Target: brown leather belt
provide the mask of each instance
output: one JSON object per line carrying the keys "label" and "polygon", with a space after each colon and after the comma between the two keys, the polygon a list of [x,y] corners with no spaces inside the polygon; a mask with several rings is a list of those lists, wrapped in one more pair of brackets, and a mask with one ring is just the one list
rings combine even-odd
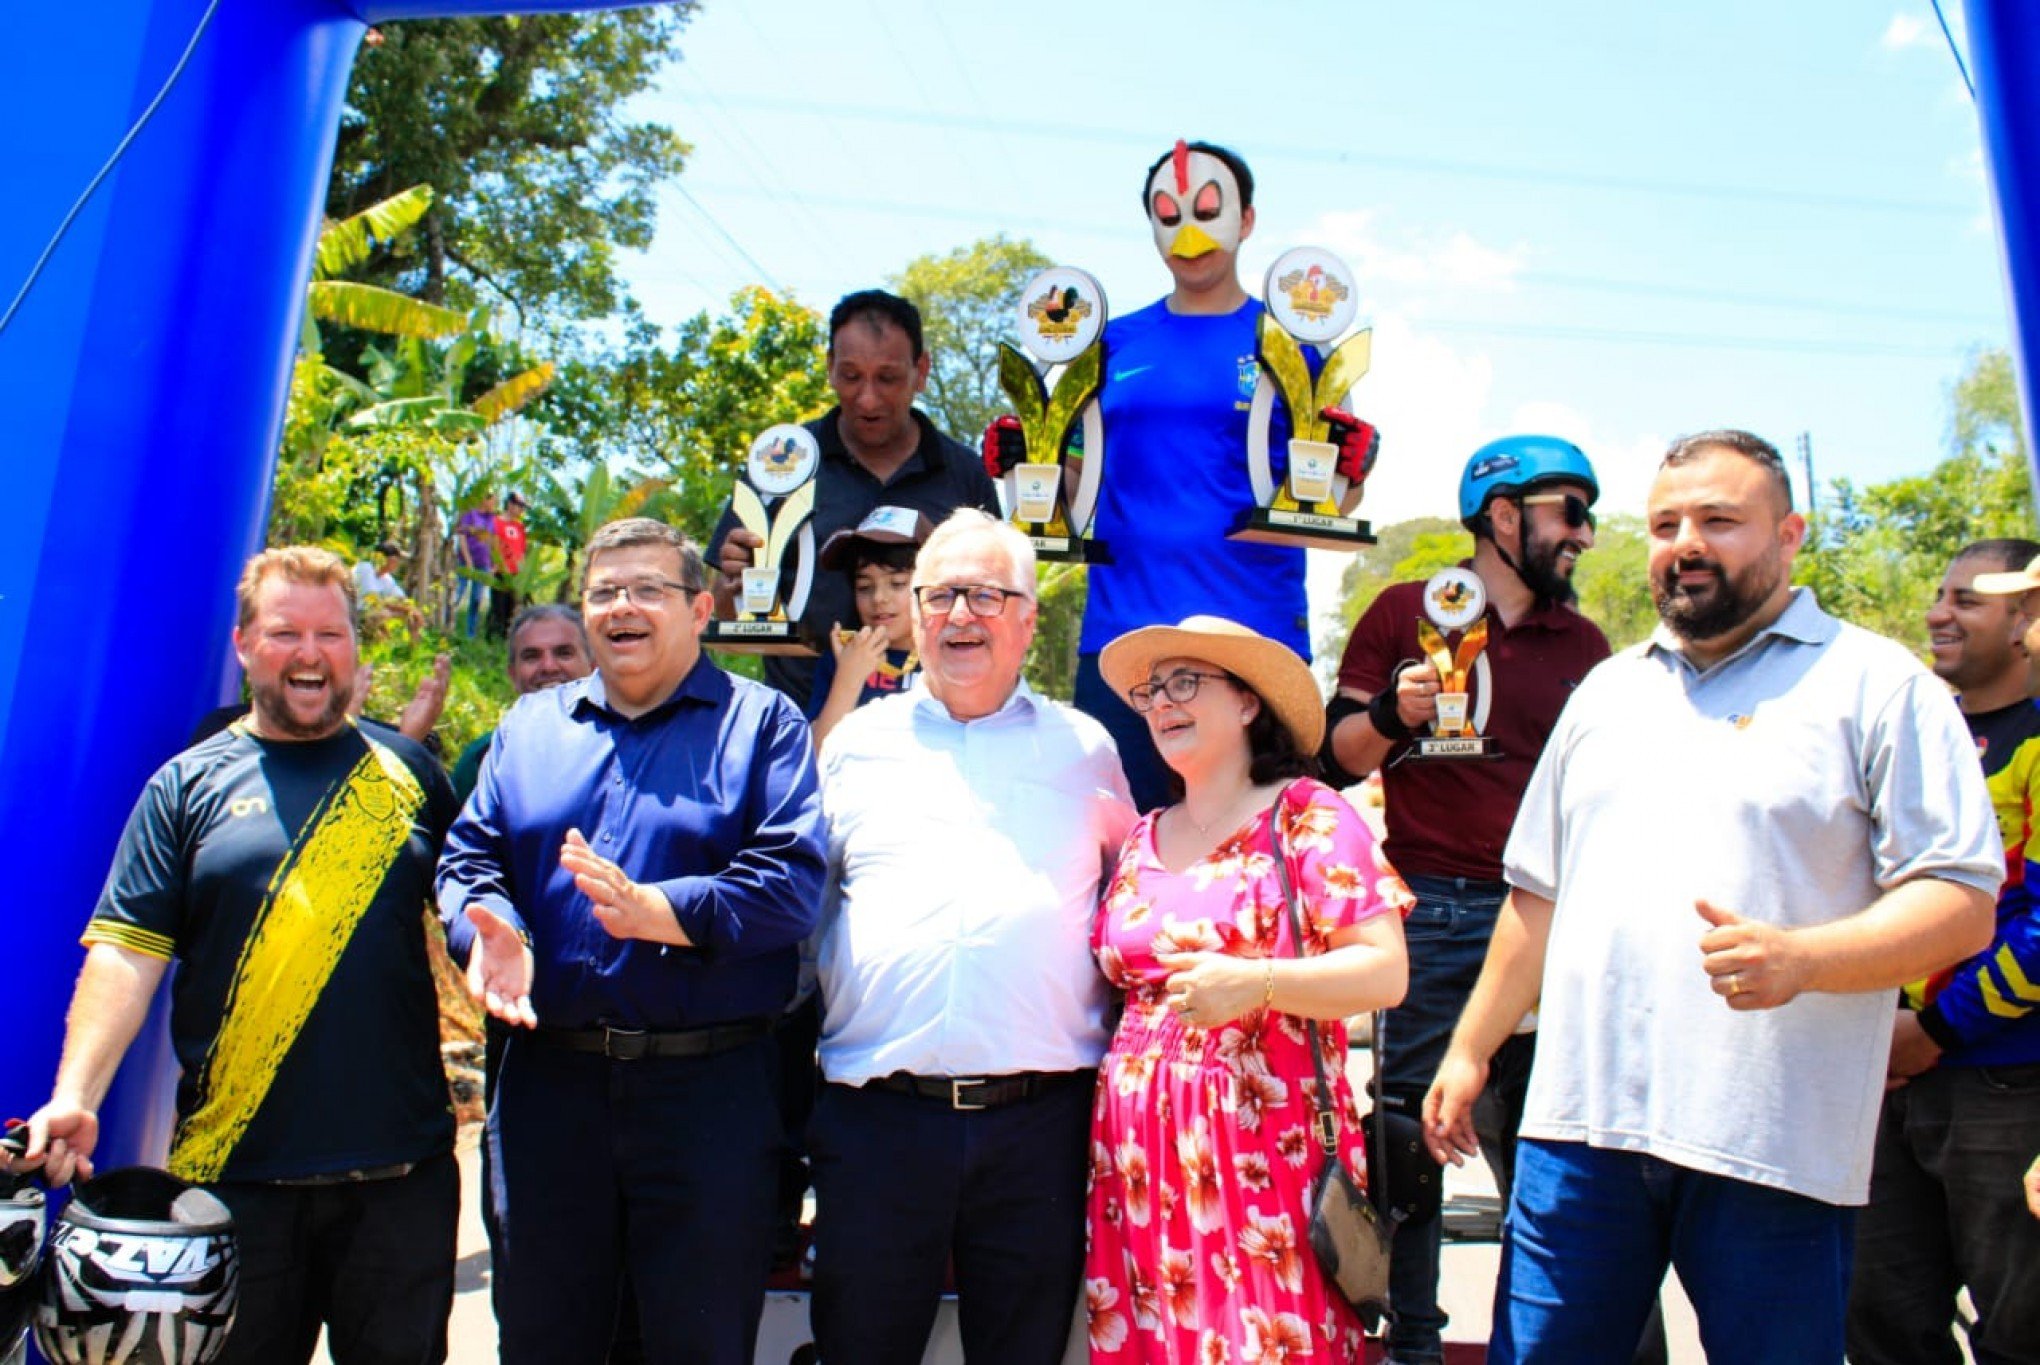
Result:
{"label": "brown leather belt", "polygon": [[570,1051],[593,1054],[620,1061],[706,1056],[732,1050],[768,1035],[769,1021],[750,1020],[674,1031],[652,1031],[604,1027],[580,1030],[538,1028],[532,1032],[535,1040]]}
{"label": "brown leather belt", "polygon": [[937,1077],[898,1072],[869,1081],[866,1086],[941,1102],[956,1111],[985,1110],[1034,1099],[1052,1090],[1073,1083],[1091,1084],[1095,1078],[1094,1070],[1050,1072],[1028,1072],[982,1077]]}

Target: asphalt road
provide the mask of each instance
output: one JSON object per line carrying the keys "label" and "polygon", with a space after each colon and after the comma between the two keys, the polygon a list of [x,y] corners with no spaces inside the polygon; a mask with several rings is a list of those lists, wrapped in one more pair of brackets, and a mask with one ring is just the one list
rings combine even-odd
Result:
{"label": "asphalt road", "polygon": [[[493,1365],[497,1358],[497,1333],[490,1305],[488,1249],[480,1218],[479,1164],[473,1131],[464,1134],[460,1148],[463,1194],[455,1299],[450,1328],[450,1365]],[[1441,1301],[1452,1319],[1447,1332],[1449,1365],[1478,1365],[1489,1332],[1492,1290],[1498,1263],[1498,1249],[1493,1243],[1448,1243],[1444,1250]],[[805,1338],[805,1303],[798,1295],[772,1295],[761,1337],[757,1365],[782,1365]],[[1672,1365],[1701,1365],[1705,1361],[1690,1306],[1674,1279],[1667,1282],[1664,1301]],[[1466,1195],[1495,1194],[1485,1167],[1477,1164],[1447,1173],[1447,1200]],[[955,1346],[953,1313],[944,1312],[926,1365],[960,1365],[961,1355]],[[1351,1069],[1359,1084],[1370,1066],[1364,1049],[1354,1050]],[[1085,1365],[1081,1334],[1074,1334],[1069,1365]],[[331,1365],[321,1346],[316,1365]]]}

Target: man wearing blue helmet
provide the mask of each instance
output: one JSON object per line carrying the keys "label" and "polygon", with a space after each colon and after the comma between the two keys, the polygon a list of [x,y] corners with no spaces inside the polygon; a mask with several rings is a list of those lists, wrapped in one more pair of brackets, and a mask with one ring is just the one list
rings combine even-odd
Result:
{"label": "man wearing blue helmet", "polygon": [[[1990,943],[2006,855],[1975,744],[1948,689],[1900,645],[1833,619],[1791,575],[1807,532],[1777,448],[1747,431],[1718,430],[1678,439],[1662,462],[1646,506],[1649,583],[1660,620],[1653,636],[1597,666],[1562,712],[1522,799],[1502,862],[1510,888],[1486,959],[1424,1105],[1424,1134],[1434,1156],[1456,1162],[1478,1150],[1473,1114],[1493,1056],[1532,1009],[1539,1011],[1540,1049],[1522,1116],[1488,1361],[1496,1365],[1623,1365],[1670,1268],[1676,1267],[1710,1358],[1746,1365],[1842,1365],[1855,1210],[1868,1196],[1898,988],[1966,960]],[[1979,1362],[2018,1359],[1976,1342]],[[1907,1362],[1953,1358],[1918,1350]]]}
{"label": "man wearing blue helmet", "polygon": [[[1503,897],[1501,856],[1519,801],[1561,708],[1580,679],[1611,652],[1603,633],[1572,606],[1575,561],[1593,544],[1598,483],[1587,456],[1570,441],[1523,434],[1491,442],[1472,454],[1460,482],[1460,520],[1474,535],[1474,554],[1463,563],[1485,586],[1490,699],[1484,732],[1500,751],[1496,760],[1402,762],[1414,736],[1435,721],[1441,680],[1418,639],[1425,583],[1415,580],[1386,588],[1357,623],[1341,662],[1338,692],[1328,707],[1327,777],[1347,785],[1380,767],[1386,795],[1387,855],[1418,899],[1406,923],[1411,977],[1405,1003],[1385,1016],[1380,1039],[1385,1108],[1414,1121],[1483,960]],[[1441,1226],[1438,1170],[1432,1167],[1417,1206],[1396,1231],[1390,1277],[1395,1321],[1389,1341],[1392,1361],[1432,1365],[1441,1360],[1444,1316],[1437,1303]],[[1496,1091],[1519,1102],[1532,1035],[1524,1034],[1495,1065]],[[1492,1160],[1505,1186],[1512,1158],[1513,1115],[1504,1115]],[[1400,1202],[1413,1193],[1404,1179],[1391,1195]]]}

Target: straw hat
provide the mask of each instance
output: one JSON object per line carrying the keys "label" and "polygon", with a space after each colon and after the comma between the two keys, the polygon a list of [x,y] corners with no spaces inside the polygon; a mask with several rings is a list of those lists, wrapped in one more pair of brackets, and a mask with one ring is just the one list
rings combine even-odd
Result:
{"label": "straw hat", "polygon": [[1100,656],[1100,672],[1109,686],[1124,699],[1130,688],[1148,681],[1155,662],[1170,658],[1189,658],[1210,663],[1240,679],[1258,695],[1290,733],[1302,754],[1317,754],[1324,734],[1324,701],[1309,666],[1288,647],[1227,619],[1197,614],[1173,626],[1150,626],[1124,634],[1106,645]]}

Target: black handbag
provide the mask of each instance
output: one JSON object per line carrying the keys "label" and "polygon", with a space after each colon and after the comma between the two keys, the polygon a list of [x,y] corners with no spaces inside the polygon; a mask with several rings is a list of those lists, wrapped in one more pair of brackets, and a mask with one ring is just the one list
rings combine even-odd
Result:
{"label": "black handbag", "polygon": [[[1316,1077],[1313,1125],[1324,1156],[1310,1199],[1308,1230],[1310,1244],[1322,1269],[1371,1332],[1389,1314],[1389,1270],[1392,1235],[1384,1216],[1356,1185],[1338,1155],[1339,1120],[1333,1106],[1333,1091],[1324,1067],[1317,1022],[1303,1020]],[[1288,848],[1281,834],[1281,807],[1286,790],[1270,818],[1277,851],[1275,862],[1292,936],[1300,957],[1305,937],[1288,866]]]}

